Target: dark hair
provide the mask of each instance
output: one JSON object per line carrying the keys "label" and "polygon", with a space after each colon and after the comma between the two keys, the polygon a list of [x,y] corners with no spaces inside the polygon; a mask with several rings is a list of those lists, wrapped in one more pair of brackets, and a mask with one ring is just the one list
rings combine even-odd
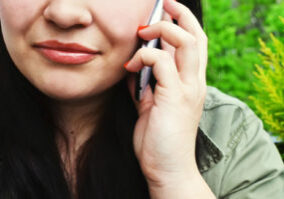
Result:
{"label": "dark hair", "polygon": [[189,8],[190,8],[190,9],[196,17],[203,28],[202,11],[201,0],[176,0],[179,2],[183,4]]}
{"label": "dark hair", "polygon": [[[55,131],[58,127],[52,116],[48,97],[35,88],[18,70],[9,56],[1,33],[0,40],[0,155],[0,198],[21,199],[68,199],[72,198],[72,192],[65,177],[65,172],[55,140]],[[100,124],[93,135],[85,144],[77,164],[77,186],[78,198],[83,199],[131,198],[142,199],[150,198],[146,182],[134,153],[132,141],[132,135],[137,116],[136,110],[129,94],[125,78],[113,87],[113,95],[107,103]],[[189,7],[198,18],[202,22],[200,0],[190,1],[180,1]]]}

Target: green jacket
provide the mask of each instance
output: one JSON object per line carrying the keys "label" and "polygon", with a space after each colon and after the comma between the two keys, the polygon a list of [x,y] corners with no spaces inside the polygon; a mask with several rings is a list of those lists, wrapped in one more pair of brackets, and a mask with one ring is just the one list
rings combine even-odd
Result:
{"label": "green jacket", "polygon": [[263,128],[262,122],[247,105],[236,98],[230,96],[223,93],[215,87],[208,86],[203,113],[199,125],[196,148],[196,157],[199,169],[203,177],[217,198],[224,199],[284,199],[284,166],[281,157],[270,136]]}

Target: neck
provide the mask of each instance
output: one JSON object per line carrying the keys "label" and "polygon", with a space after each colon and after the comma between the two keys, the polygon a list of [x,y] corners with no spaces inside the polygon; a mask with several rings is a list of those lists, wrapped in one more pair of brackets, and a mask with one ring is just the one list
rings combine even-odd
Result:
{"label": "neck", "polygon": [[104,110],[108,102],[112,95],[112,89],[101,94],[87,99],[74,101],[53,101],[51,104],[52,113],[57,123],[58,130],[56,133],[56,143],[63,163],[65,168],[65,177],[66,177],[70,187],[75,190],[76,181],[77,181],[76,177],[77,157],[80,155],[82,147],[87,140],[92,136],[95,131],[98,121]]}
{"label": "neck", "polygon": [[[69,152],[77,154],[80,148],[92,135],[97,125],[97,123],[104,110],[104,108],[109,98],[111,97],[112,91],[108,90],[102,94],[90,97],[86,99],[69,101],[54,101],[52,104],[53,113],[56,119],[58,126],[63,134],[67,140],[69,148],[68,147]],[[60,149],[64,150],[64,143],[60,133],[57,133],[56,135],[58,139],[57,140]]]}

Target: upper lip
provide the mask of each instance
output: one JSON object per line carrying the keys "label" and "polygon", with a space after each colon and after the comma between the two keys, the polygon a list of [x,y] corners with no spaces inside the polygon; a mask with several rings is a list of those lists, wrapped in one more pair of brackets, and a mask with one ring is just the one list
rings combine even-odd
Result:
{"label": "upper lip", "polygon": [[39,42],[34,45],[34,47],[45,48],[46,48],[63,51],[76,52],[80,52],[85,53],[96,54],[100,52],[96,50],[93,50],[77,43],[62,43],[56,40],[49,40],[47,41]]}

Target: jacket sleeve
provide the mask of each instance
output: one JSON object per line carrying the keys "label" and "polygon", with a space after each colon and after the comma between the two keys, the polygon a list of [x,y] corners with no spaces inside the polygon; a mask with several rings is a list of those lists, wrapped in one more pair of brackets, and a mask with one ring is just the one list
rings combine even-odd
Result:
{"label": "jacket sleeve", "polygon": [[272,141],[268,133],[264,130],[262,121],[247,107],[246,109],[242,111],[243,119],[236,119],[239,121],[243,121],[238,123],[236,128],[239,132],[235,135],[241,135],[238,143],[234,149],[231,152],[228,159],[225,164],[220,195],[220,199],[284,199],[284,165],[278,150]]}

